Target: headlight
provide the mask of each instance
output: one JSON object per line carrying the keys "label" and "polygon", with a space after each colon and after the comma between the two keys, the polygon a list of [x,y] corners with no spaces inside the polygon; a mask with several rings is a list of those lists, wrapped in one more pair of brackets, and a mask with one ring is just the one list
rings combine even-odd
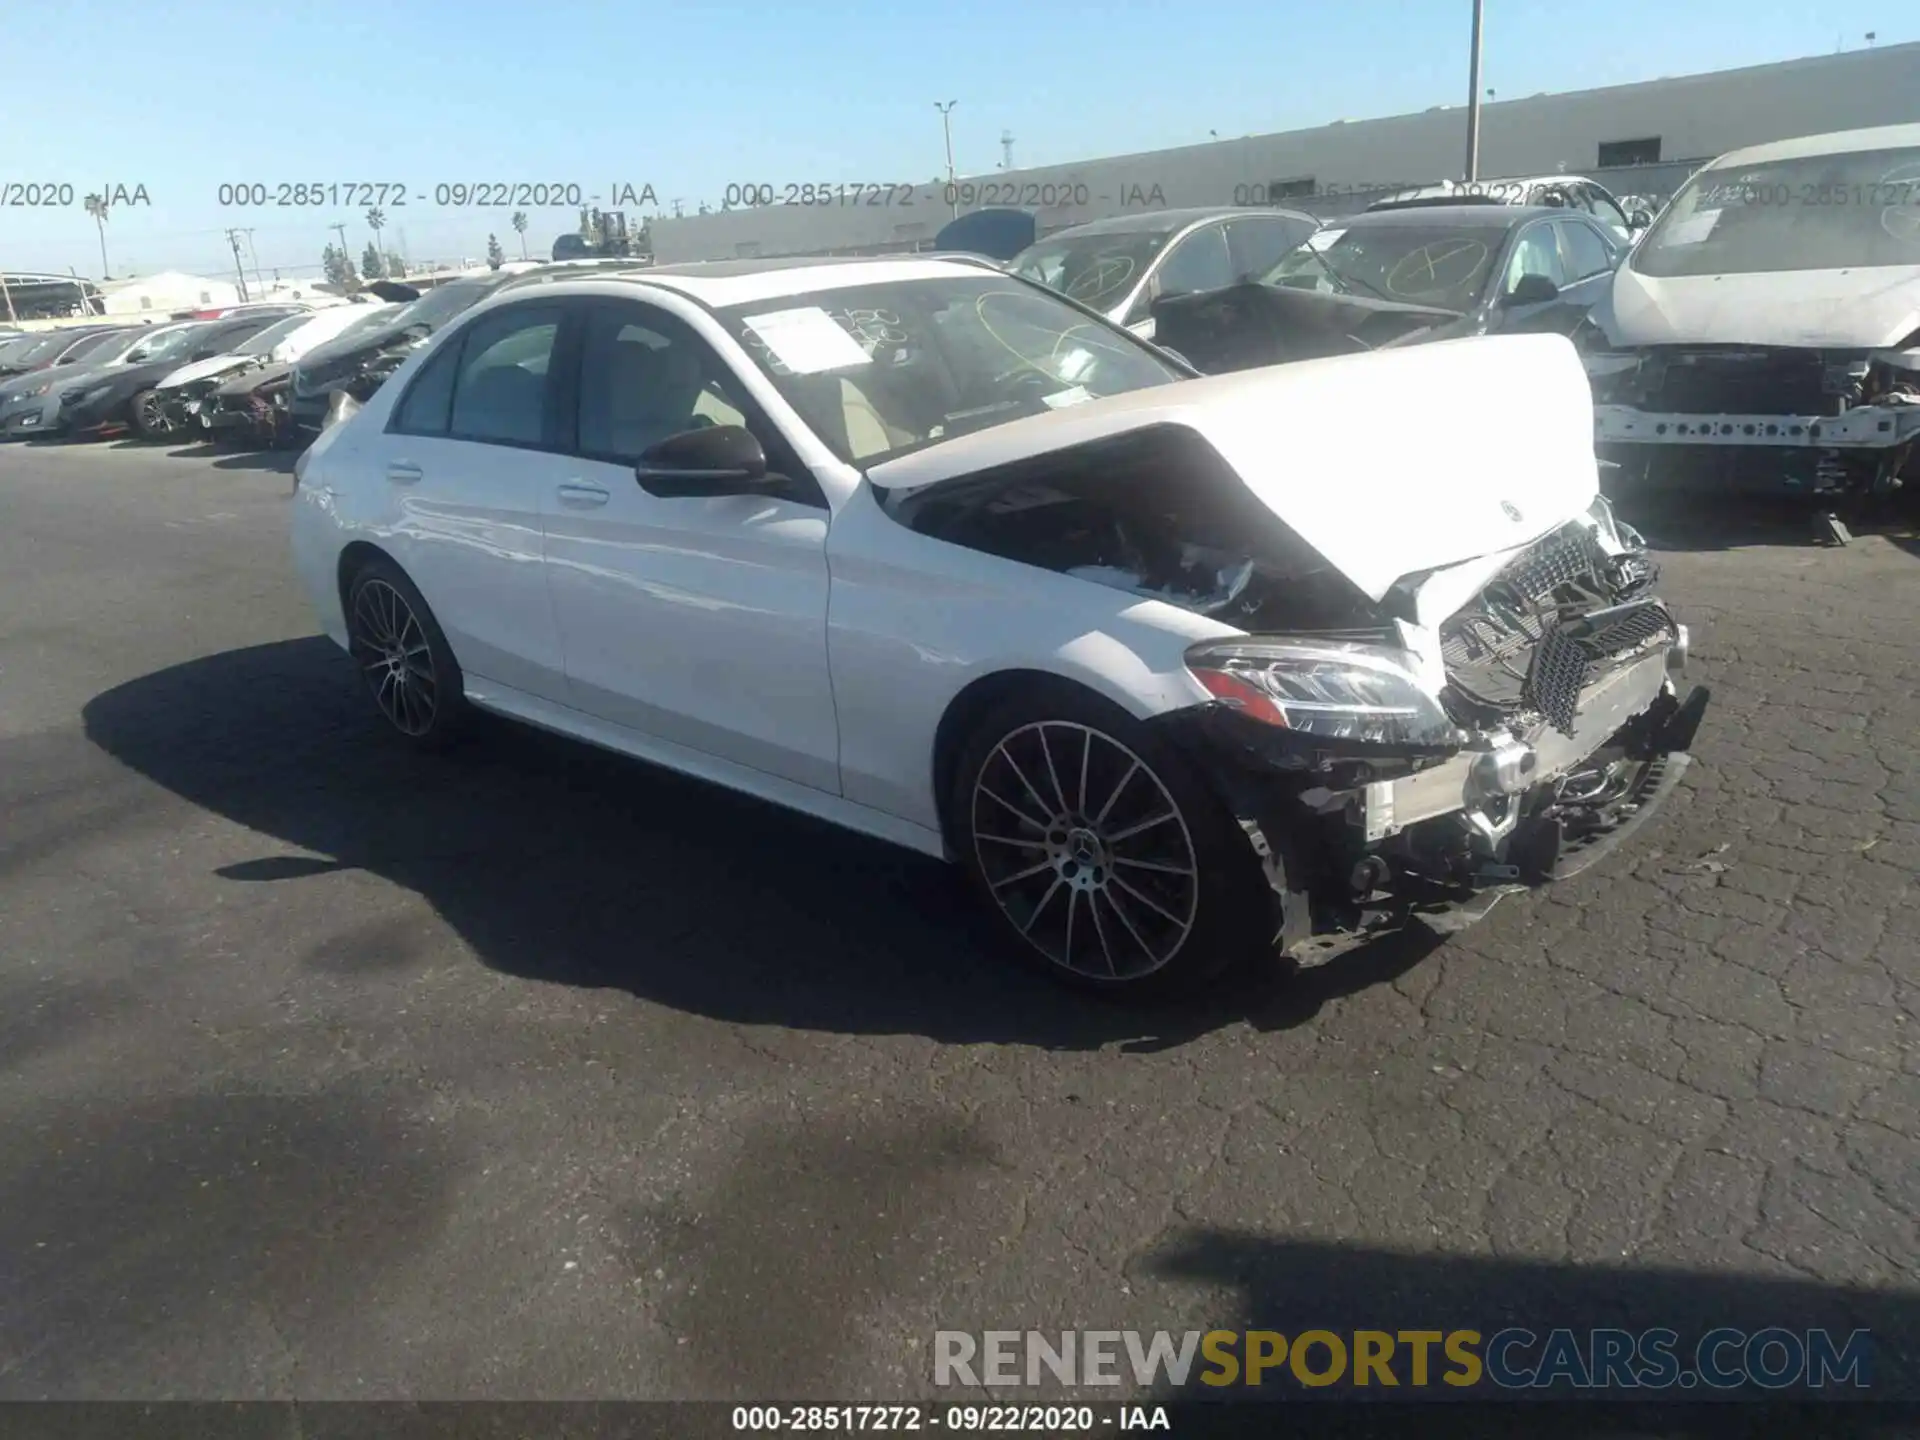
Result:
{"label": "headlight", "polygon": [[1212,695],[1254,720],[1324,738],[1397,745],[1442,746],[1456,743],[1456,728],[1433,697],[1420,686],[1400,652],[1351,643],[1258,639],[1205,643],[1187,651],[1186,666]]}

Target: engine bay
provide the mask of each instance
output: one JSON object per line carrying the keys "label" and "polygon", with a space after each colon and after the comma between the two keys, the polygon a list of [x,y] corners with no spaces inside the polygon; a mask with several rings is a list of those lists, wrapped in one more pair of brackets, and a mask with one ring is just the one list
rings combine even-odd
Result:
{"label": "engine bay", "polygon": [[1245,489],[1204,441],[1179,427],[1167,426],[1130,434],[881,501],[892,516],[922,533],[977,550],[1174,605],[1249,630],[1380,629],[1388,623],[1382,610]]}

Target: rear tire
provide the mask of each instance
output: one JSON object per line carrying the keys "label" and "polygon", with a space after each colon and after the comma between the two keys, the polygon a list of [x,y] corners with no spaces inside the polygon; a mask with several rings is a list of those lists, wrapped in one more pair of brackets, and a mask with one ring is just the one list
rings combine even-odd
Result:
{"label": "rear tire", "polygon": [[415,748],[432,751],[446,748],[463,734],[471,714],[464,696],[464,678],[443,633],[418,590],[399,567],[385,557],[368,560],[348,580],[343,596],[350,654],[380,714],[394,732]]}
{"label": "rear tire", "polygon": [[990,916],[1014,953],[1070,986],[1121,998],[1163,998],[1197,991],[1237,962],[1275,954],[1275,901],[1244,830],[1190,764],[1141,722],[1078,685],[1040,683],[999,703],[962,746],[947,810],[949,836]]}

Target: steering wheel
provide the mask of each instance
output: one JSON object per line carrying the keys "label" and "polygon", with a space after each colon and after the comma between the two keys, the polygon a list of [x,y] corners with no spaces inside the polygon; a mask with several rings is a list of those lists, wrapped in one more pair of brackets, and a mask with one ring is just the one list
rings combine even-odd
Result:
{"label": "steering wheel", "polygon": [[996,375],[993,382],[995,386],[1009,385],[1019,388],[1029,388],[1050,393],[1065,382],[1029,363],[1024,364]]}

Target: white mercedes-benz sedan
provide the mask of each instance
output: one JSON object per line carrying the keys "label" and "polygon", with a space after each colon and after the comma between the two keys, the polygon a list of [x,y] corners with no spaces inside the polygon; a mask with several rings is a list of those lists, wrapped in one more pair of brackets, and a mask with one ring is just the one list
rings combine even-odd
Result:
{"label": "white mercedes-benz sedan", "polygon": [[478,708],[655,762],[964,866],[1012,948],[1069,981],[1131,995],[1192,986],[1246,955],[1321,957],[1413,919],[1445,931],[1513,890],[1563,877],[1630,833],[1674,786],[1707,698],[1679,695],[1687,633],[1658,598],[1646,549],[1597,493],[1589,384],[1572,344],[1557,335],[1472,339],[1197,379],[1176,357],[1032,282],[956,257],[711,264],[526,276],[424,344],[362,408],[330,425],[296,467],[292,550],[327,634],[348,651],[391,729],[419,745],[443,745]]}

